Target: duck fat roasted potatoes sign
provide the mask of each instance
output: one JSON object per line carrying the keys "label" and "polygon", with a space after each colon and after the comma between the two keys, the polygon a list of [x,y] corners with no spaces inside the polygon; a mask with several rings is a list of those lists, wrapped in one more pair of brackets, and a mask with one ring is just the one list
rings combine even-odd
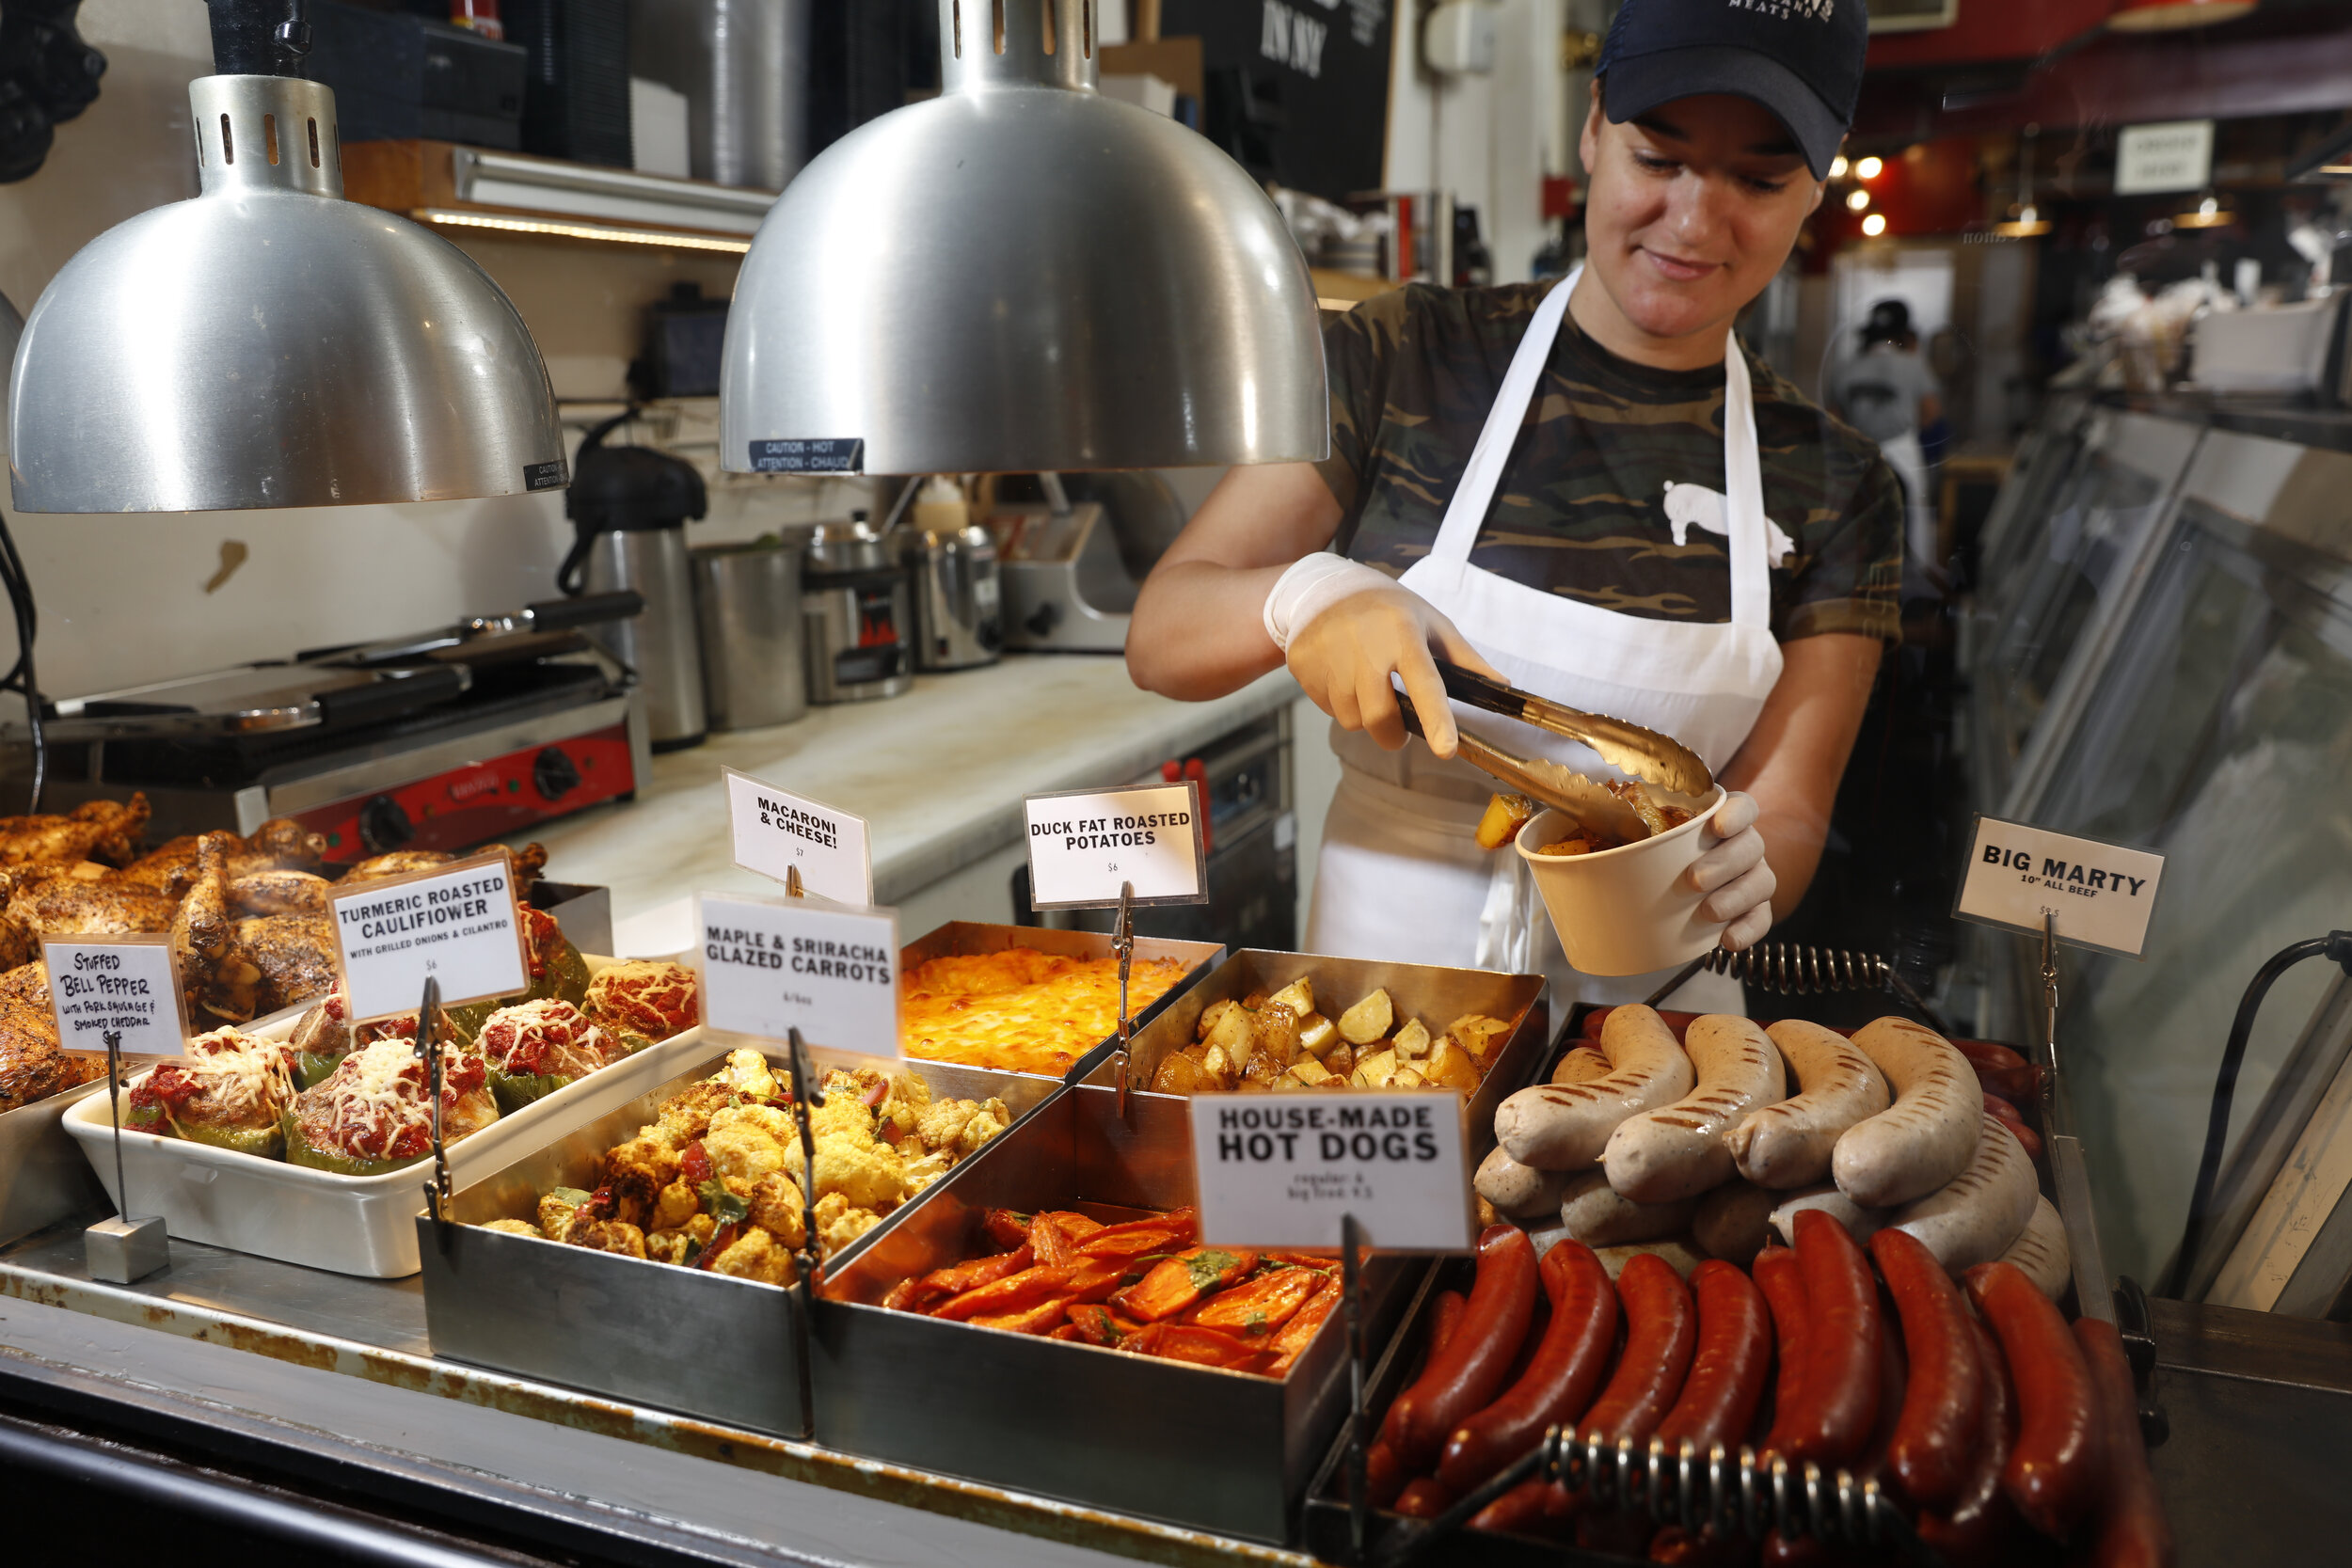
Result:
{"label": "duck fat roasted potatoes sign", "polygon": [[1206,902],[1205,862],[1200,825],[1202,803],[1198,784],[1190,781],[1108,790],[1085,790],[1029,796],[1025,800],[1033,908],[1040,910],[1115,906],[1120,900],[1122,884],[1132,884],[1134,906]]}

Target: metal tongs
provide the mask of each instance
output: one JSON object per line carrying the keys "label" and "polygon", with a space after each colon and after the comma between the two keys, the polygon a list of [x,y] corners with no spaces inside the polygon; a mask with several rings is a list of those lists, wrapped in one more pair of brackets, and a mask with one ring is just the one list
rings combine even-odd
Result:
{"label": "metal tongs", "polygon": [[[1638,778],[1683,795],[1705,796],[1715,787],[1712,774],[1699,755],[1665,735],[1613,718],[1581,712],[1488,679],[1439,658],[1435,664],[1452,698],[1588,745],[1604,761]],[[1516,790],[1567,814],[1587,827],[1622,838],[1646,837],[1646,831],[1631,805],[1597,782],[1560,763],[1522,757],[1461,730],[1457,755]],[[1406,729],[1427,737],[1411,700],[1400,692],[1396,696]]]}

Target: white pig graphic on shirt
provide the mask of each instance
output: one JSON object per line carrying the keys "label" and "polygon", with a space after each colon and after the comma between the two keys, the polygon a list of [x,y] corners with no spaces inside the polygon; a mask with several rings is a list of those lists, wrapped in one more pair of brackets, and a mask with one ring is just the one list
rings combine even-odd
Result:
{"label": "white pig graphic on shirt", "polygon": [[[1728,537],[1727,498],[1720,493],[1694,483],[1668,481],[1664,486],[1663,503],[1676,546],[1685,545],[1692,526]],[[1794,547],[1792,539],[1768,515],[1768,563],[1775,567],[1785,565]]]}

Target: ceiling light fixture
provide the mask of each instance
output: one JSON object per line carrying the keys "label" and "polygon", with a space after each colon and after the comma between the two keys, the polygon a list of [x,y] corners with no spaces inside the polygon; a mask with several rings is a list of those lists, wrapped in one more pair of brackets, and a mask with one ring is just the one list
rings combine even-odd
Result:
{"label": "ceiling light fixture", "polygon": [[1828,168],[1826,177],[1831,180],[1843,179],[1847,174],[1850,167],[1849,159],[1841,153],[1833,157]]}
{"label": "ceiling light fixture", "polygon": [[531,235],[663,248],[697,250],[740,255],[751,249],[750,240],[683,231],[636,229],[557,219],[533,218],[452,209],[416,208],[407,214],[418,221],[440,227],[476,229]]}
{"label": "ceiling light fixture", "polygon": [[2106,25],[2116,31],[2165,31],[2216,24],[2243,16],[2256,9],[2257,0],[2122,0]]}
{"label": "ceiling light fixture", "polygon": [[1873,155],[1862,158],[1853,166],[1856,177],[1864,181],[1875,179],[1883,172],[1884,166],[1883,162],[1880,157]]}
{"label": "ceiling light fixture", "polygon": [[1887,226],[1887,221],[1883,214],[1872,213],[1864,218],[1862,225],[1862,232],[1868,237],[1875,238],[1883,234]]}
{"label": "ceiling light fixture", "polygon": [[567,481],[564,441],[544,362],[515,306],[482,269],[448,241],[395,214],[344,199],[333,92],[296,75],[309,40],[301,0],[210,0],[215,73],[189,84],[200,194],[131,217],[86,245],[55,276],[27,318],[8,404],[13,499],[24,512],[177,512],[481,498],[560,487]]}
{"label": "ceiling light fixture", "polygon": [[1172,119],[1100,95],[1095,0],[941,0],[943,93],[868,121],[812,160],[773,205],[744,261],[727,324],[721,392],[722,466],[739,472],[825,467],[887,473],[1111,468],[1317,459],[1327,452],[1329,420],[1314,289],[1302,255],[1265,193],[1216,145]]}
{"label": "ceiling light fixture", "polygon": [[1860,212],[1869,207],[1872,198],[1871,193],[1864,189],[1856,189],[1849,194],[1845,201],[1851,211]]}

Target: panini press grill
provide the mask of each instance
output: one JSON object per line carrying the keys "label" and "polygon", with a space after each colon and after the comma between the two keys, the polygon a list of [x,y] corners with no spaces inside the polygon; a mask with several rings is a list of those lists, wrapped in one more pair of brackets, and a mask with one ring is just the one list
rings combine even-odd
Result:
{"label": "panini press grill", "polygon": [[[461,850],[606,800],[629,798],[648,773],[646,725],[627,674],[572,627],[625,618],[643,610],[638,594],[627,592],[552,601],[413,637],[329,650],[45,705],[43,727],[50,758],[43,809],[67,810],[87,800],[145,794],[153,809],[148,841],[222,828],[247,834],[267,818],[289,816],[327,838],[327,861],[339,864],[399,847]],[[21,754],[29,737],[23,724],[0,731]]]}

